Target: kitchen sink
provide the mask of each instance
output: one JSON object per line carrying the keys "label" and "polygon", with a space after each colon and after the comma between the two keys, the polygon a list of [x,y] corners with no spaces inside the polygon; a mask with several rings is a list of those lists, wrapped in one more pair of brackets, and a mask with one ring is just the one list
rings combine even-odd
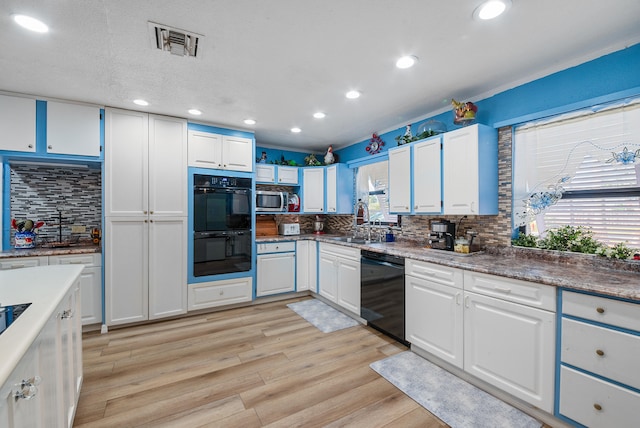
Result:
{"label": "kitchen sink", "polygon": [[351,243],[358,244],[368,244],[372,242],[363,238],[355,238],[348,236],[339,236],[337,237],[330,237],[330,239],[341,242]]}

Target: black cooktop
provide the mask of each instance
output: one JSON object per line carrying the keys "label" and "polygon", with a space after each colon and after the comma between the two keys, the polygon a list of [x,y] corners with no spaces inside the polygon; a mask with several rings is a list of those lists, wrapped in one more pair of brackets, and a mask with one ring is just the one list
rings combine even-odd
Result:
{"label": "black cooktop", "polygon": [[0,306],[0,334],[6,330],[9,326],[11,324],[32,304],[30,302],[25,304],[21,304],[5,306]]}

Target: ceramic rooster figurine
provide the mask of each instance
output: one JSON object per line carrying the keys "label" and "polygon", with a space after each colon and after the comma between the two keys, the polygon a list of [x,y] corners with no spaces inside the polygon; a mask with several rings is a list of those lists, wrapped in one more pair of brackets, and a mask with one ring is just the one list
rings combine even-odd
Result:
{"label": "ceramic rooster figurine", "polygon": [[327,150],[327,152],[324,157],[324,161],[325,165],[329,165],[334,163],[335,162],[335,158],[333,152],[332,146],[330,145]]}

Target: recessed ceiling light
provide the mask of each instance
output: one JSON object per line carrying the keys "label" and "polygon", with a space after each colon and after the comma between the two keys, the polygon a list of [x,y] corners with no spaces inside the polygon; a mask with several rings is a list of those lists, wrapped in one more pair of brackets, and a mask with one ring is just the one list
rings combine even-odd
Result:
{"label": "recessed ceiling light", "polygon": [[474,19],[484,20],[488,20],[493,19],[497,17],[506,11],[511,5],[511,0],[490,0],[486,1],[476,8],[473,14]]}
{"label": "recessed ceiling light", "polygon": [[293,127],[292,129],[291,127],[291,132],[294,133],[300,133],[301,131],[302,130],[298,127]]}
{"label": "recessed ceiling light", "polygon": [[245,119],[244,122],[245,124],[250,125],[254,125],[256,124],[256,120],[252,119]]}
{"label": "recessed ceiling light", "polygon": [[352,90],[346,93],[346,97],[350,99],[354,99],[359,98],[361,94],[359,91],[355,90]]}
{"label": "recessed ceiling light", "polygon": [[326,117],[326,114],[322,112],[317,112],[313,114],[313,117],[317,119],[321,119]]}
{"label": "recessed ceiling light", "polygon": [[189,109],[188,112],[189,114],[194,115],[200,115],[203,113],[200,110],[196,109]]}
{"label": "recessed ceiling light", "polygon": [[48,32],[48,26],[41,21],[32,17],[24,15],[17,14],[13,16],[14,21],[21,26],[31,31],[40,33],[44,33]]}
{"label": "recessed ceiling light", "polygon": [[150,104],[146,101],[141,99],[136,99],[133,101],[136,105],[143,106],[147,106]]}
{"label": "recessed ceiling light", "polygon": [[396,65],[397,68],[404,69],[412,67],[416,63],[418,59],[416,56],[412,55],[408,55],[402,57],[397,60]]}

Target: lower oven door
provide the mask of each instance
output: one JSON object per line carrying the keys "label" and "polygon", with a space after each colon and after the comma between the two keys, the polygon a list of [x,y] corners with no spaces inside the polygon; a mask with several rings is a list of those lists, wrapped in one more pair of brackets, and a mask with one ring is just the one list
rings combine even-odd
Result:
{"label": "lower oven door", "polygon": [[199,232],[194,234],[194,252],[193,260],[195,277],[249,271],[251,268],[251,259],[252,255],[251,244],[251,230],[244,231],[220,232]]}

